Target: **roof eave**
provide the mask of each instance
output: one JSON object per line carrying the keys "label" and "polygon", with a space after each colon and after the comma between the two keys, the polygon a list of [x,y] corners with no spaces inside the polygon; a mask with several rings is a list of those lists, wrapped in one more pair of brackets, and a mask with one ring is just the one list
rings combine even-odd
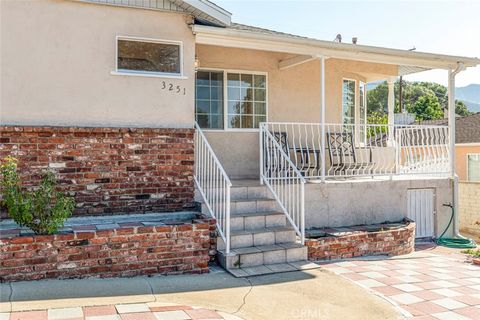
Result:
{"label": "roof eave", "polygon": [[456,67],[458,63],[462,63],[467,67],[472,67],[480,65],[480,59],[466,57],[436,54],[370,46],[339,43],[309,38],[291,37],[283,35],[279,35],[265,34],[241,30],[234,30],[227,28],[223,28],[195,25],[193,29],[196,35],[196,41],[200,44],[218,45],[223,46],[246,48],[270,51],[322,56],[372,62],[401,65],[407,65],[435,69],[452,69]]}
{"label": "roof eave", "polygon": [[231,13],[215,4],[207,0],[169,0],[173,3],[183,8],[194,15],[199,12],[203,14],[199,16],[204,19],[219,25],[220,26],[230,26],[231,22]]}

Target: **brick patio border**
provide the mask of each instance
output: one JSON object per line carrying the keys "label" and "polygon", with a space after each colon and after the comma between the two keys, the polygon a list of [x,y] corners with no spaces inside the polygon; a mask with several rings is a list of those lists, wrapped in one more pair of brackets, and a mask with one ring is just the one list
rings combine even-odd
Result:
{"label": "brick patio border", "polygon": [[215,220],[211,218],[193,220],[189,223],[174,225],[161,225],[126,227],[116,229],[91,231],[84,230],[67,233],[52,235],[18,236],[0,240],[0,282],[44,279],[49,278],[80,278],[94,276],[103,278],[110,277],[127,277],[140,275],[161,274],[208,273],[208,263],[216,254]]}
{"label": "brick patio border", "polygon": [[414,251],[415,228],[415,222],[407,222],[405,226],[398,229],[378,231],[377,232],[359,231],[348,233],[342,236],[329,236],[313,239],[306,239],[304,244],[308,246],[308,256],[309,260],[329,260],[355,257],[373,255],[387,255],[392,256],[406,254],[410,253]]}

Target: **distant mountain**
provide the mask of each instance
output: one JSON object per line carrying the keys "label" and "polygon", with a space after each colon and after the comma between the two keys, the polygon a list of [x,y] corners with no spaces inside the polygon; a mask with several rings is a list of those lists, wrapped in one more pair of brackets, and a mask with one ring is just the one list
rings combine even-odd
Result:
{"label": "distant mountain", "polygon": [[455,91],[456,98],[459,100],[463,101],[467,106],[469,111],[474,112],[480,112],[480,84],[470,84],[470,85],[463,87],[457,87]]}
{"label": "distant mountain", "polygon": [[470,85],[463,87],[457,87],[455,91],[456,98],[463,101],[469,101],[475,103],[480,104],[480,84],[470,84]]}
{"label": "distant mountain", "polygon": [[480,103],[474,103],[469,101],[465,101],[461,100],[467,105],[467,109],[472,112],[477,113],[475,112],[480,112]]}

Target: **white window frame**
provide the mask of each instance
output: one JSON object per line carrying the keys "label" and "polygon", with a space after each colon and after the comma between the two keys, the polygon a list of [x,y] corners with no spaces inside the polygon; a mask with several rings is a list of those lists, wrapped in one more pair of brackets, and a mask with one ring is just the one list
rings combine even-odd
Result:
{"label": "white window frame", "polygon": [[[358,120],[357,122],[357,117],[355,118],[355,122],[359,124],[359,144],[362,146],[366,144],[367,138],[367,126],[368,122],[367,113],[367,82],[359,79],[358,84],[358,109],[359,117],[358,115]],[[361,106],[362,102],[364,106],[364,111],[363,115],[364,123],[361,122],[362,118]],[[361,91],[361,87],[362,83],[364,87],[363,98],[363,102],[362,100]],[[354,109],[357,109],[356,105]],[[362,131],[363,128],[363,133]]]}
{"label": "white window frame", "polygon": [[[466,156],[466,179],[467,181],[472,181],[470,180],[469,177],[469,156],[476,156],[480,158],[480,153],[467,153]],[[476,182],[478,181],[473,181],[471,182]]]}
{"label": "white window frame", "polygon": [[[112,75],[133,76],[150,77],[167,78],[184,79],[188,79],[184,75],[184,64],[183,43],[182,41],[172,40],[158,39],[139,37],[127,36],[123,36],[117,35],[115,39],[115,70],[111,72]],[[119,40],[123,40],[132,41],[154,43],[165,44],[178,45],[180,50],[179,54],[180,66],[180,73],[173,73],[150,71],[138,71],[132,70],[118,69],[118,44]]]}
{"label": "white window frame", "polygon": [[341,100],[341,106],[340,110],[341,114],[341,124],[344,124],[344,120],[343,103],[343,84],[344,80],[351,81],[353,81],[355,83],[355,87],[354,92],[355,92],[354,103],[354,110],[353,114],[354,116],[354,120],[353,125],[357,124],[357,115],[356,117],[357,109],[357,101],[359,96],[358,91],[358,82],[356,79],[350,78],[342,78],[341,85],[341,95],[342,93]]}
{"label": "white window frame", "polygon": [[[198,71],[213,72],[223,72],[223,120],[224,128],[220,129],[202,128],[203,131],[208,131],[219,132],[223,131],[234,132],[259,132],[259,128],[228,128],[228,95],[227,74],[231,73],[261,75],[265,76],[266,85],[265,86],[265,99],[266,107],[265,122],[268,122],[269,105],[268,98],[268,72],[257,71],[247,70],[229,69],[215,68],[199,68]],[[195,85],[196,88],[196,82]],[[196,101],[196,95],[195,98]]]}

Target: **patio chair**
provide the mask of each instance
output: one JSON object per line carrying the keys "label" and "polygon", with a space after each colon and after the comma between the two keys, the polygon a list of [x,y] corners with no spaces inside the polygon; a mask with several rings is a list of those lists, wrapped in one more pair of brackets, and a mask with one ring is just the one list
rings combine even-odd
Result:
{"label": "patio chair", "polygon": [[[279,144],[281,148],[290,159],[296,166],[299,171],[305,176],[308,171],[311,170],[320,169],[319,166],[320,162],[318,156],[319,158],[319,150],[315,150],[311,148],[290,147],[287,132],[277,131],[278,132],[271,132],[275,139]],[[299,154],[299,161],[297,161],[297,157],[292,157],[291,152],[292,151]],[[284,168],[280,166],[276,166],[276,170],[289,170],[288,168]],[[313,161],[311,161],[313,157]]]}
{"label": "patio chair", "polygon": [[327,135],[327,139],[331,169],[334,175],[349,175],[368,174],[372,174],[374,164],[372,160],[372,152],[371,148],[368,148],[369,152],[369,162],[358,162],[354,140],[354,132],[338,132],[332,133],[330,131]]}

